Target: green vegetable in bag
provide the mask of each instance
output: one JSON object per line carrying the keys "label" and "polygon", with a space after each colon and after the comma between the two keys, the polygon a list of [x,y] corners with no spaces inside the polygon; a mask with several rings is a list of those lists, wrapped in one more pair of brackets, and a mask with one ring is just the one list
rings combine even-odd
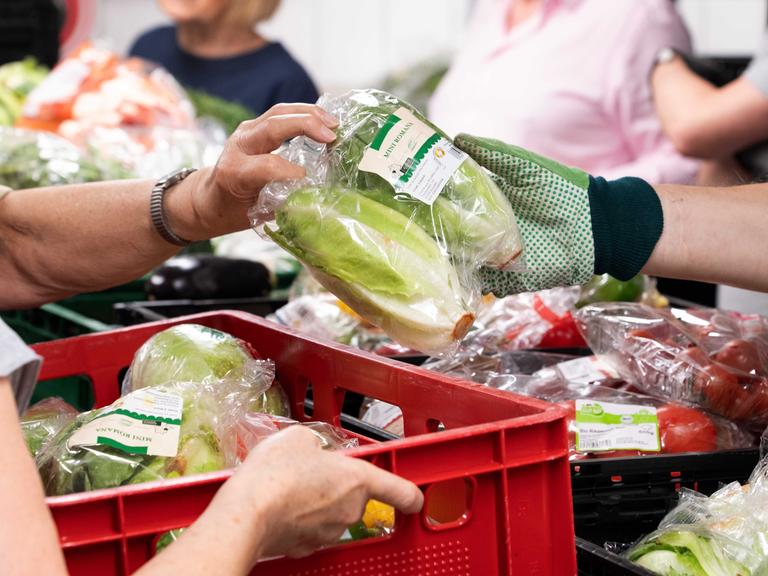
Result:
{"label": "green vegetable in bag", "polygon": [[500,268],[506,267],[519,257],[522,246],[513,211],[508,201],[486,172],[471,158],[467,157],[449,179],[431,206],[397,190],[380,175],[358,168],[367,150],[382,133],[386,126],[396,120],[398,111],[405,109],[414,115],[417,121],[432,129],[438,137],[449,139],[446,135],[408,104],[383,91],[373,90],[356,90],[325,103],[325,107],[340,117],[337,140],[329,147],[336,163],[331,178],[342,185],[356,188],[362,193],[410,218],[441,243],[445,242],[447,250],[456,258]]}
{"label": "green vegetable in bag", "polygon": [[275,214],[279,230],[265,229],[273,240],[313,268],[313,272],[324,285],[356,311],[376,323],[402,344],[426,351],[443,348],[462,338],[472,323],[474,316],[465,303],[465,295],[452,263],[432,238],[402,214],[351,189],[310,187],[294,191]]}

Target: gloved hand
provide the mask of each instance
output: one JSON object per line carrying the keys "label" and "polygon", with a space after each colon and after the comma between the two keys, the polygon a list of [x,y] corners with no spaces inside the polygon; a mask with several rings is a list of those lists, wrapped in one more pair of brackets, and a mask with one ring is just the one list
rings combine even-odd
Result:
{"label": "gloved hand", "polygon": [[663,215],[660,200],[651,186],[640,178],[625,178],[609,181],[563,165],[520,148],[494,140],[459,134],[454,143],[494,175],[494,180],[511,202],[523,237],[526,268],[525,272],[505,272],[488,268],[481,269],[483,291],[500,297],[510,294],[585,283],[595,274],[609,274],[621,280],[627,280],[638,274],[649,258],[663,230]]}

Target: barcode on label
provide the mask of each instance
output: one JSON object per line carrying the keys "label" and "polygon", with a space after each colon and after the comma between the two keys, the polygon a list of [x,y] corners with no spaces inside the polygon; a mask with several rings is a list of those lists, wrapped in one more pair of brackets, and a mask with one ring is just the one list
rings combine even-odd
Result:
{"label": "barcode on label", "polygon": [[613,448],[614,444],[611,439],[595,440],[584,440],[580,439],[578,445],[578,451],[590,451],[595,450],[608,449]]}
{"label": "barcode on label", "polygon": [[452,155],[454,158],[459,159],[463,159],[464,157],[464,153],[456,147],[452,145],[448,147],[448,154]]}

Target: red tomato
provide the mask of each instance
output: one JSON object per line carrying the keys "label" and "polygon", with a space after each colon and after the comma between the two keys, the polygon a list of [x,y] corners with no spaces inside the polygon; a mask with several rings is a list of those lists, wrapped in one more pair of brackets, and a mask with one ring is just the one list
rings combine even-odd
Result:
{"label": "red tomato", "polygon": [[736,369],[748,374],[763,374],[763,368],[758,350],[756,344],[747,340],[735,339],[727,343],[720,351],[715,354],[714,359],[719,362],[725,365]]}
{"label": "red tomato", "polygon": [[553,322],[551,327],[543,336],[538,346],[541,348],[582,348],[588,346],[580,333],[570,311],[564,315]]}
{"label": "red tomato", "polygon": [[662,452],[667,453],[696,452],[709,452],[717,449],[717,428],[710,418],[700,410],[679,404],[668,403],[657,410],[662,448]]}
{"label": "red tomato", "polygon": [[734,412],[740,411],[734,404],[740,401],[743,389],[739,384],[737,376],[717,364],[712,364],[695,373],[694,389],[703,394],[707,406],[713,411],[724,416],[731,417]]}

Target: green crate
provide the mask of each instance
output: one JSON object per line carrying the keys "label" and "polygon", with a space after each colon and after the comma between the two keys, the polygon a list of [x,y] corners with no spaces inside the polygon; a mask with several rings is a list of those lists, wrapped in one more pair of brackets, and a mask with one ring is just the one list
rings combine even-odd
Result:
{"label": "green crate", "polygon": [[120,302],[145,300],[146,296],[144,288],[145,278],[141,278],[136,280],[110,289],[98,292],[81,294],[62,300],[58,304],[81,315],[107,324],[114,323],[113,304]]}

